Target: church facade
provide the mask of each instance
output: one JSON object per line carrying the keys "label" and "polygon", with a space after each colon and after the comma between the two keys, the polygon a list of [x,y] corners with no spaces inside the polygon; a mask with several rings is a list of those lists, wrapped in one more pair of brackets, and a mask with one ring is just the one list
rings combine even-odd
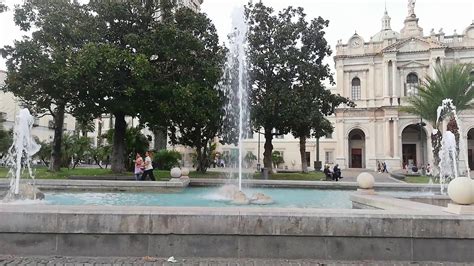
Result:
{"label": "church facade", "polygon": [[[462,34],[455,33],[448,36],[441,29],[438,33],[433,30],[425,36],[414,8],[414,1],[409,1],[408,15],[400,32],[392,30],[390,23],[391,19],[386,10],[382,20],[382,30],[367,40],[355,33],[344,44],[342,40],[337,42],[335,60],[337,84],[336,92],[356,102],[356,108],[338,108],[333,119],[336,142],[334,147],[335,161],[343,168],[363,168],[376,169],[378,162],[385,162],[390,170],[400,169],[406,165],[422,166],[432,162],[431,144],[430,137],[433,130],[429,124],[425,125],[421,118],[400,111],[400,106],[406,105],[408,97],[417,97],[417,86],[428,76],[435,78],[435,66],[444,64],[448,65],[458,63],[474,63],[474,22],[466,27]],[[467,149],[460,156],[461,160],[468,160],[471,166],[473,162],[473,144],[474,112],[467,110],[461,114],[462,145]]]}

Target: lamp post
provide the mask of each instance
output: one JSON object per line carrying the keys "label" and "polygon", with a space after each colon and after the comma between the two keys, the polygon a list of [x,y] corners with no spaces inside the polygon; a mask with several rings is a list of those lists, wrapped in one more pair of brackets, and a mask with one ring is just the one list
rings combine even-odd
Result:
{"label": "lamp post", "polygon": [[424,123],[422,117],[420,117],[420,123],[418,123],[418,124],[420,131],[421,154],[420,158],[421,157],[420,163],[421,171],[422,175],[425,175],[424,161],[424,142],[423,137],[424,133],[423,130],[425,125],[426,127],[426,123]]}
{"label": "lamp post", "polygon": [[257,171],[260,171],[261,170],[260,157],[260,135],[264,133],[259,132],[261,131],[260,130],[256,130],[258,131],[254,131],[258,134],[258,139],[257,156]]}

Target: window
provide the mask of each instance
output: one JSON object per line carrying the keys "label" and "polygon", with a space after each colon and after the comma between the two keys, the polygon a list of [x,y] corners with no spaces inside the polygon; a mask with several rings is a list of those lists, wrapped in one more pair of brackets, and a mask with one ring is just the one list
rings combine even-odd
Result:
{"label": "window", "polygon": [[4,112],[0,112],[0,122],[5,122],[7,117],[7,114]]}
{"label": "window", "polygon": [[50,129],[54,129],[55,128],[54,123],[54,121],[53,120],[49,120],[48,123],[48,128]]}
{"label": "window", "polygon": [[63,131],[67,131],[67,123],[63,123]]}
{"label": "window", "polygon": [[333,162],[333,152],[331,151],[326,151],[325,154],[325,164],[332,164]]}
{"label": "window", "polygon": [[40,122],[39,118],[34,118],[33,128],[34,127],[38,127]]}
{"label": "window", "polygon": [[406,80],[406,96],[417,95],[418,93],[418,82],[419,82],[417,74],[413,73],[409,73]]}
{"label": "window", "polygon": [[284,139],[284,135],[279,132],[278,130],[274,129],[273,128],[272,133],[275,134],[275,139]]}
{"label": "window", "polygon": [[361,83],[360,79],[356,77],[352,81],[352,88],[351,93],[353,101],[354,100],[360,100],[361,98]]}
{"label": "window", "polygon": [[325,137],[327,139],[332,139],[333,138],[333,134],[331,133],[327,133]]}

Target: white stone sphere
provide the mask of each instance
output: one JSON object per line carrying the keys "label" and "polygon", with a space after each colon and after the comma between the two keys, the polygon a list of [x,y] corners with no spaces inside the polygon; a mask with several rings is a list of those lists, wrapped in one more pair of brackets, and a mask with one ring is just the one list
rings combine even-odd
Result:
{"label": "white stone sphere", "polygon": [[181,175],[184,176],[189,176],[190,170],[187,168],[183,167],[182,169],[181,167]]}
{"label": "white stone sphere", "polygon": [[361,172],[357,177],[357,181],[359,188],[366,189],[372,189],[374,186],[375,182],[374,178],[372,174],[365,172]]}
{"label": "white stone sphere", "polygon": [[450,198],[454,203],[464,205],[468,205],[474,203],[473,200],[474,187],[471,179],[467,177],[457,177],[449,183],[448,188],[448,194]]}
{"label": "white stone sphere", "polygon": [[174,168],[172,168],[170,172],[171,176],[171,177],[175,178],[179,178],[180,177],[182,173],[180,168],[176,167]]}

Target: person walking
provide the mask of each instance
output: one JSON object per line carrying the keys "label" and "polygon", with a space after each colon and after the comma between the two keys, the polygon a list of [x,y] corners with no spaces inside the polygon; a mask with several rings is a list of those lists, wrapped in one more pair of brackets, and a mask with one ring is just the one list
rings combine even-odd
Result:
{"label": "person walking", "polygon": [[383,169],[382,173],[388,173],[388,171],[387,166],[385,160],[382,165]]}
{"label": "person walking", "polygon": [[143,170],[144,164],[143,159],[140,154],[141,153],[136,153],[135,166],[134,170],[135,180],[137,181],[141,180],[141,175],[143,174]]}
{"label": "person walking", "polygon": [[148,175],[152,181],[156,181],[153,172],[153,167],[151,155],[151,152],[147,151],[145,154],[144,167],[144,171],[142,175],[142,179],[140,180],[144,181]]}

